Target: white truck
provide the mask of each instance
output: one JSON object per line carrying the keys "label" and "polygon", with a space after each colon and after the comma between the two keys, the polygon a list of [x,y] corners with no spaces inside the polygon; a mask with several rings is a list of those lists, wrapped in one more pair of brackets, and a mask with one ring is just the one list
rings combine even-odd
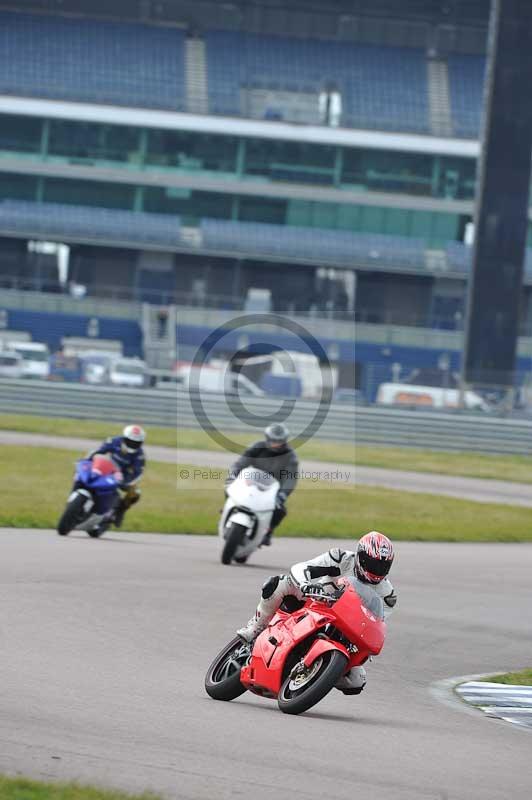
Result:
{"label": "white truck", "polygon": [[[439,409],[455,409],[459,407],[460,399],[460,390],[453,388],[447,388],[390,382],[381,384],[377,392],[376,403],[380,405],[387,405]],[[466,409],[475,410],[486,412],[490,411],[490,406],[481,396],[472,391],[465,391],[464,396],[464,404]]]}
{"label": "white truck", "polygon": [[122,386],[132,388],[141,388],[145,386],[147,377],[146,368],[146,364],[143,360],[136,358],[128,358],[125,357],[112,360],[109,366],[109,382],[111,385]]}
{"label": "white truck", "polygon": [[[245,371],[252,371],[261,376],[270,375],[276,378],[294,378],[299,381],[301,388],[301,397],[305,399],[313,399],[320,398],[324,390],[328,389],[332,391],[337,379],[337,369],[334,365],[323,370],[316,355],[297,351],[279,350],[271,353],[239,359],[239,363]],[[327,382],[331,382],[332,386],[326,386]]]}
{"label": "white truck", "polygon": [[224,367],[205,364],[200,367],[191,365],[180,365],[175,372],[175,379],[178,388],[191,392],[222,393],[232,395],[262,397],[266,393],[242,374],[230,371],[228,365]]}
{"label": "white truck", "polygon": [[50,354],[48,346],[44,343],[27,341],[11,341],[9,344],[10,349],[20,355],[22,359],[22,377],[27,378],[35,378],[43,380],[48,379],[50,372],[50,363],[49,365]]}

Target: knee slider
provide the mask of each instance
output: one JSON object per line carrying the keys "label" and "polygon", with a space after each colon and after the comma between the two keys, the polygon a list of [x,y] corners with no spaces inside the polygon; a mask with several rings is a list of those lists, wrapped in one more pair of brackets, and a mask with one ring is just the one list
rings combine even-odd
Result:
{"label": "knee slider", "polygon": [[277,588],[279,584],[280,578],[279,576],[272,576],[263,584],[262,591],[262,599],[266,600],[270,598],[273,594]]}

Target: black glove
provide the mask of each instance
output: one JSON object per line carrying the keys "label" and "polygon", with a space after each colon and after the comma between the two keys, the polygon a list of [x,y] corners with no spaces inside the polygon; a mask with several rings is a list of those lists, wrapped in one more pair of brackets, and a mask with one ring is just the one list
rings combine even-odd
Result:
{"label": "black glove", "polygon": [[299,587],[304,596],[310,596],[319,594],[323,591],[322,587],[319,585],[311,583],[303,583]]}
{"label": "black glove", "polygon": [[335,600],[342,595],[342,590],[332,582],[318,584],[312,583],[305,583],[300,585],[300,589],[304,596],[310,597],[315,596],[322,600],[324,594],[333,600]]}

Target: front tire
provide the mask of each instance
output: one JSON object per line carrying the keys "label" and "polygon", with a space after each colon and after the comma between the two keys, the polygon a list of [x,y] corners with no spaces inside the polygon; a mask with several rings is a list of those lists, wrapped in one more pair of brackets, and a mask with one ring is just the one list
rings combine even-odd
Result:
{"label": "front tire", "polygon": [[328,694],[345,671],[348,663],[346,656],[338,650],[329,650],[317,658],[308,668],[303,668],[298,675],[296,671],[301,663],[292,670],[283,683],[278,698],[278,705],[281,711],[288,714],[300,714],[315,705]]}
{"label": "front tire", "polygon": [[99,538],[105,533],[109,526],[106,522],[88,531],[88,535],[92,538]]}
{"label": "front tire", "polygon": [[233,700],[245,692],[246,688],[240,683],[240,671],[250,658],[250,646],[243,642],[239,637],[235,637],[217,656],[209,667],[205,679],[205,688],[208,695],[213,699],[225,701]]}
{"label": "front tire", "polygon": [[72,530],[83,520],[84,516],[83,508],[87,498],[79,494],[68,503],[57,525],[57,531],[59,535],[64,536],[68,534]]}
{"label": "front tire", "polygon": [[232,523],[229,530],[222,552],[221,561],[224,565],[230,564],[238,547],[241,543],[247,529],[246,527],[237,523]]}

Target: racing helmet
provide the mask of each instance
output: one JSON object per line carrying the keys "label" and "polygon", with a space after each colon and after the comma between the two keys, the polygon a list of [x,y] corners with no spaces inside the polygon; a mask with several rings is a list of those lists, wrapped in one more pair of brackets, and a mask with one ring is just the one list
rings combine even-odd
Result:
{"label": "racing helmet", "polygon": [[140,449],[146,437],[144,430],[141,426],[133,424],[125,427],[122,434],[123,438],[122,444],[126,452],[133,453]]}
{"label": "racing helmet", "polygon": [[266,427],[264,433],[266,442],[269,447],[276,449],[286,444],[289,436],[289,429],[282,423],[273,423]]}
{"label": "racing helmet", "polygon": [[375,585],[380,583],[388,574],[392,565],[394,557],[394,552],[392,543],[388,537],[383,534],[376,531],[371,531],[362,537],[359,542],[357,547],[355,563],[355,574],[362,582]]}

